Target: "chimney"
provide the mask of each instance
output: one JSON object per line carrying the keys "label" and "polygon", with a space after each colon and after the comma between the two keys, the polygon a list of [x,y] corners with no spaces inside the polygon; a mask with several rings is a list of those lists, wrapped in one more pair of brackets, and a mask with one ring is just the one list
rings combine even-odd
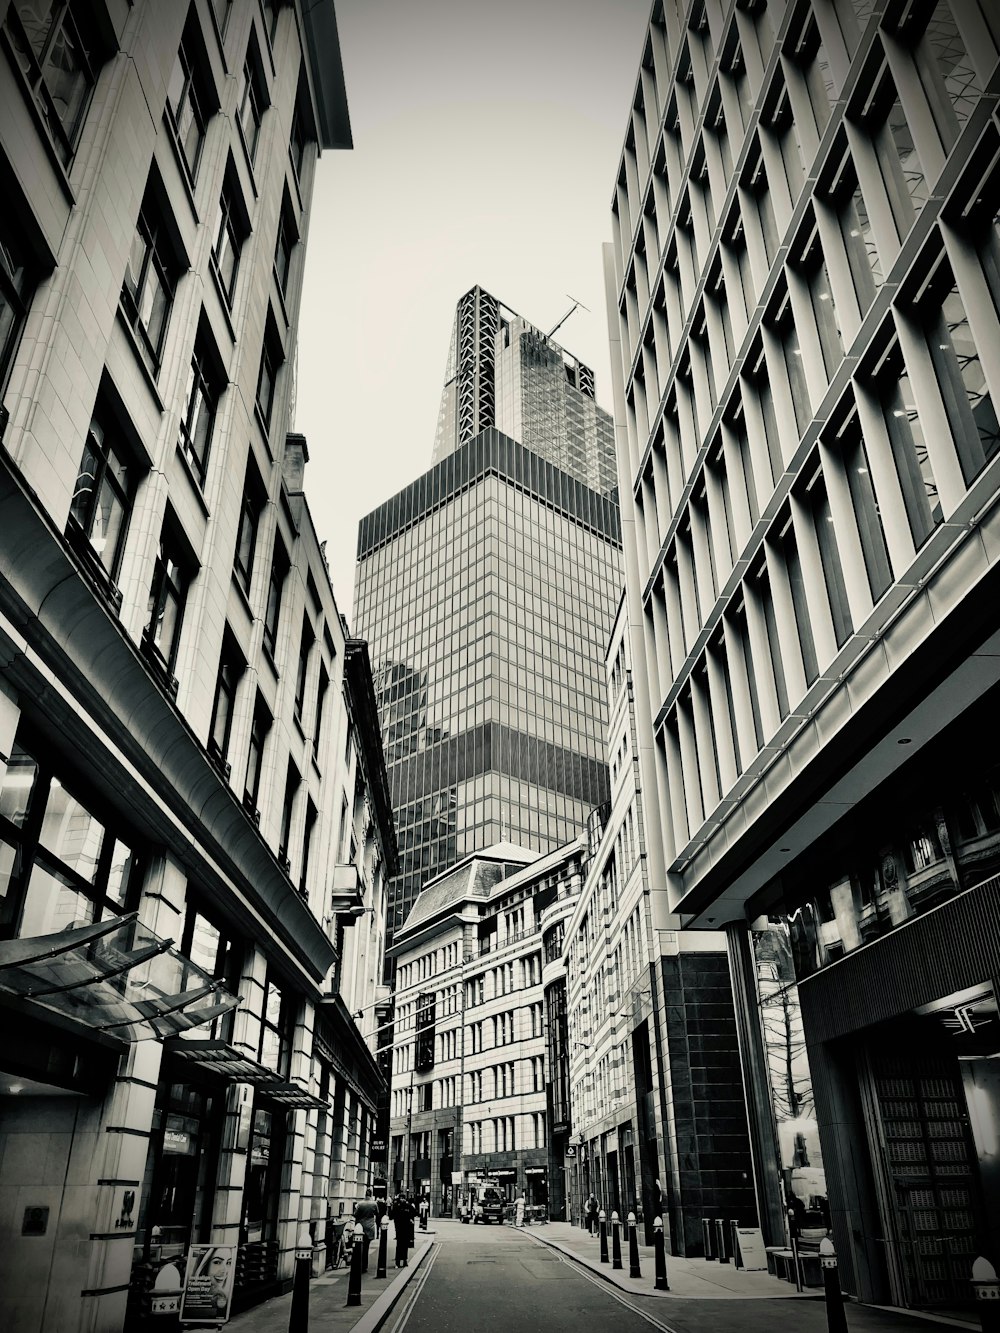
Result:
{"label": "chimney", "polygon": [[304,435],[297,433],[290,433],[286,435],[282,464],[283,479],[289,494],[303,493],[304,488],[304,470],[309,458],[307,442]]}

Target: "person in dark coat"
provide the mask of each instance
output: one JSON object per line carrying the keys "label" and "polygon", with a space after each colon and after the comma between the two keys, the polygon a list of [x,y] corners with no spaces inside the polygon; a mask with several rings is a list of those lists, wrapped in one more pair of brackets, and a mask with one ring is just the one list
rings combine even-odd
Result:
{"label": "person in dark coat", "polygon": [[368,1272],[369,1251],[371,1243],[375,1239],[378,1219],[376,1206],[372,1196],[372,1191],[368,1190],[363,1200],[357,1202],[354,1209],[355,1221],[361,1225],[363,1234],[363,1249],[362,1272]]}
{"label": "person in dark coat", "polygon": [[390,1214],[393,1224],[396,1243],[395,1264],[397,1268],[407,1266],[407,1253],[413,1242],[413,1229],[414,1211],[412,1205],[402,1193],[396,1195]]}

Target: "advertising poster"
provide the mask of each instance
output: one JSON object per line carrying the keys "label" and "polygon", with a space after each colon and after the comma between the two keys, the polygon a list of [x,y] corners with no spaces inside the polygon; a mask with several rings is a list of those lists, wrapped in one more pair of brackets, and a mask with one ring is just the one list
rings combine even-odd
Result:
{"label": "advertising poster", "polygon": [[234,1283],[236,1256],[236,1246],[216,1246],[206,1245],[192,1245],[187,1256],[180,1316],[180,1324],[224,1324],[229,1318]]}

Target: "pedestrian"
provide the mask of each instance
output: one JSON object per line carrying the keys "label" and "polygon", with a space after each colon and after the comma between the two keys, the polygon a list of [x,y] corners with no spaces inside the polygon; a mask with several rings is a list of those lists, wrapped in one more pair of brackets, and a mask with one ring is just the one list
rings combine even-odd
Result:
{"label": "pedestrian", "polygon": [[597,1228],[599,1212],[599,1205],[595,1195],[591,1191],[586,1204],[586,1214],[588,1222],[588,1229],[590,1234],[594,1235]]}
{"label": "pedestrian", "polygon": [[523,1227],[526,1201],[522,1190],[515,1203],[515,1226],[519,1228]]}
{"label": "pedestrian", "polygon": [[364,1199],[356,1203],[354,1210],[355,1222],[361,1224],[363,1249],[362,1262],[362,1273],[368,1272],[369,1248],[376,1235],[377,1211],[370,1188],[366,1193]]}
{"label": "pedestrian", "polygon": [[421,1230],[426,1232],[430,1206],[429,1199],[425,1193],[421,1196],[419,1204],[419,1210]]}
{"label": "pedestrian", "polygon": [[407,1252],[412,1243],[413,1212],[411,1204],[403,1194],[399,1193],[394,1200],[390,1214],[393,1224],[396,1243],[395,1260],[395,1266],[399,1268],[407,1266]]}

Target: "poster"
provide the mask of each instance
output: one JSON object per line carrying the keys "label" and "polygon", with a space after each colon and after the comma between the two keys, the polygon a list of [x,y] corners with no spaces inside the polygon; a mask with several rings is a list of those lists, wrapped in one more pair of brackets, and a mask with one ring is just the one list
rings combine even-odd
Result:
{"label": "poster", "polygon": [[233,1291],[236,1259],[236,1246],[216,1246],[204,1244],[191,1246],[186,1263],[180,1315],[180,1323],[211,1324],[221,1325],[228,1321]]}

